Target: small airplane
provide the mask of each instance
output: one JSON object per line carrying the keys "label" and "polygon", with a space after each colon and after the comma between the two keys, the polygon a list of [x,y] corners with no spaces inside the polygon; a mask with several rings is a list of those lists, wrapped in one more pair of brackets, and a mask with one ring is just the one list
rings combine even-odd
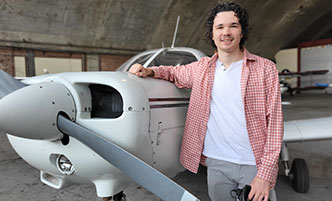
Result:
{"label": "small airplane", "polygon": [[[12,146],[23,159],[36,168],[40,170],[40,177],[42,182],[54,188],[59,189],[71,184],[93,183],[96,188],[97,196],[107,200],[126,200],[122,190],[131,184],[133,180],[162,199],[173,201],[186,201],[199,200],[195,196],[168,178],[184,170],[178,160],[182,136],[190,93],[190,89],[178,89],[170,82],[148,78],[140,78],[127,72],[131,65],[135,63],[140,63],[147,67],[157,65],[181,65],[198,60],[206,54],[194,49],[181,47],[173,47],[146,51],[131,58],[115,72],[90,72],[47,74],[29,78],[19,81],[0,70],[0,130],[5,131]],[[304,193],[309,190],[309,171],[304,159],[294,159],[291,169],[288,164],[289,158],[287,143],[331,139],[330,124],[332,117],[311,119],[285,122],[284,142],[281,153],[281,159],[285,168],[285,174],[291,179],[293,188],[298,192]]]}
{"label": "small airplane", "polygon": [[[281,93],[289,92],[291,96],[292,96],[302,91],[315,90],[323,90],[332,87],[332,84],[326,83],[316,83],[318,82],[313,83],[313,76],[316,75],[323,75],[327,74],[330,70],[315,70],[300,72],[292,72],[287,69],[283,69],[279,74],[280,83]],[[287,79],[304,77],[305,76],[310,76],[310,82],[309,86],[299,87],[292,87],[287,81]]]}

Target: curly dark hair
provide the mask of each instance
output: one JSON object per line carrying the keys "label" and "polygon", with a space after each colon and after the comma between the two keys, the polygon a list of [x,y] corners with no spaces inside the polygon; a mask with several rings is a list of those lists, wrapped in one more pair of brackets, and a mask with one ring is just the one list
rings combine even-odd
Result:
{"label": "curly dark hair", "polygon": [[232,11],[234,12],[236,17],[239,19],[239,23],[241,24],[242,32],[242,37],[240,41],[240,49],[242,49],[245,42],[249,36],[249,27],[248,29],[249,23],[249,15],[247,10],[239,5],[235,3],[234,3],[224,2],[226,3],[217,4],[210,12],[207,16],[206,27],[207,28],[206,32],[206,36],[210,43],[214,48],[217,48],[213,40],[212,41],[213,32],[212,34],[214,20],[216,15],[220,12],[228,11]]}

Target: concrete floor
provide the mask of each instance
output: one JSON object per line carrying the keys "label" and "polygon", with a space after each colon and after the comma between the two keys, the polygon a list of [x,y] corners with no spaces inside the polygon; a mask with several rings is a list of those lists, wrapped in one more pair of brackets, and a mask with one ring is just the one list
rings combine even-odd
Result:
{"label": "concrete floor", "polygon": [[[94,185],[73,185],[61,190],[53,189],[40,182],[39,175],[39,171],[31,166],[21,159],[11,148],[5,135],[0,132],[0,200],[5,201],[101,201],[102,199],[96,196]],[[307,160],[311,176],[311,184],[309,192],[305,194],[296,193],[289,184],[288,178],[283,175],[282,166],[276,186],[277,197],[279,201],[326,201],[331,200],[332,194],[332,176],[327,172],[331,172],[332,168],[332,163],[329,163],[332,157],[331,141],[326,141],[322,142],[295,143],[289,145],[291,158],[301,156]],[[298,94],[294,97],[286,96],[282,97],[284,101],[289,101],[293,104],[283,106],[285,120],[299,119],[328,116],[332,116],[332,95],[328,94],[319,94],[314,96],[306,94]],[[206,178],[206,168],[201,167],[197,176],[187,171],[179,174],[173,179],[178,183],[187,189],[201,200],[204,201],[210,200],[207,195]],[[128,201],[135,201],[139,200],[150,201],[158,201],[161,199],[134,183],[124,190]],[[315,156],[315,158],[310,157]]]}
{"label": "concrete floor", "polygon": [[[82,201],[101,201],[102,199],[97,197],[95,191],[94,186],[90,185],[73,185],[64,189],[58,190],[51,188],[39,181],[39,171],[28,164],[21,159],[10,159],[12,160],[0,161],[0,200],[3,201]],[[289,184],[288,178],[282,175],[278,177],[276,189],[278,201],[330,201],[332,196],[332,180],[326,179],[311,179],[311,187],[308,193],[304,194],[296,193]],[[200,200],[205,201],[209,200],[207,195],[206,180],[206,168],[201,168],[197,176],[187,171],[181,173],[174,178],[175,181],[197,196]],[[133,184],[124,190],[128,201],[160,201],[160,199],[140,186]]]}
{"label": "concrete floor", "polygon": [[[10,159],[12,160],[0,161],[0,200],[3,201],[82,201],[101,201],[102,199],[96,196],[94,185],[73,185],[64,189],[58,190],[51,188],[39,181],[39,171],[28,164],[21,159]],[[311,179],[311,187],[308,193],[304,194],[296,193],[289,184],[288,178],[280,174],[276,185],[276,189],[278,201],[330,201],[332,196],[332,180],[328,179]],[[198,197],[201,201],[208,201],[206,182],[206,168],[201,168],[197,176],[187,171],[181,173],[174,178],[176,182],[183,186]],[[156,196],[136,184],[133,184],[124,190],[128,201],[161,201]]]}

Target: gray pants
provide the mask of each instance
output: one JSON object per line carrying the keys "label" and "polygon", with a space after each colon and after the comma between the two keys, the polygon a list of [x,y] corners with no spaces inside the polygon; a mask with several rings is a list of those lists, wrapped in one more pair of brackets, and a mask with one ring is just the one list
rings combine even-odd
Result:
{"label": "gray pants", "polygon": [[[225,161],[223,161],[211,158],[206,159],[207,170],[208,192],[209,196],[212,201],[236,201],[236,199],[231,196],[230,192],[235,189],[242,189],[245,185],[250,184],[256,175],[257,169],[255,165],[241,165]],[[270,194],[270,201],[276,201],[275,191],[271,189]]]}

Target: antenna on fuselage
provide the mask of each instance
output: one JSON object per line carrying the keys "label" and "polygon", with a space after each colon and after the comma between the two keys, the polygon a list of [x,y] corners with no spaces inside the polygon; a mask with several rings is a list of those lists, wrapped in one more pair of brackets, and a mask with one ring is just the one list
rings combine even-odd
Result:
{"label": "antenna on fuselage", "polygon": [[178,15],[177,20],[175,31],[173,37],[173,41],[171,47],[172,48],[174,48],[175,43],[176,39],[177,31],[178,31],[178,27],[180,19],[180,15],[179,17]]}

